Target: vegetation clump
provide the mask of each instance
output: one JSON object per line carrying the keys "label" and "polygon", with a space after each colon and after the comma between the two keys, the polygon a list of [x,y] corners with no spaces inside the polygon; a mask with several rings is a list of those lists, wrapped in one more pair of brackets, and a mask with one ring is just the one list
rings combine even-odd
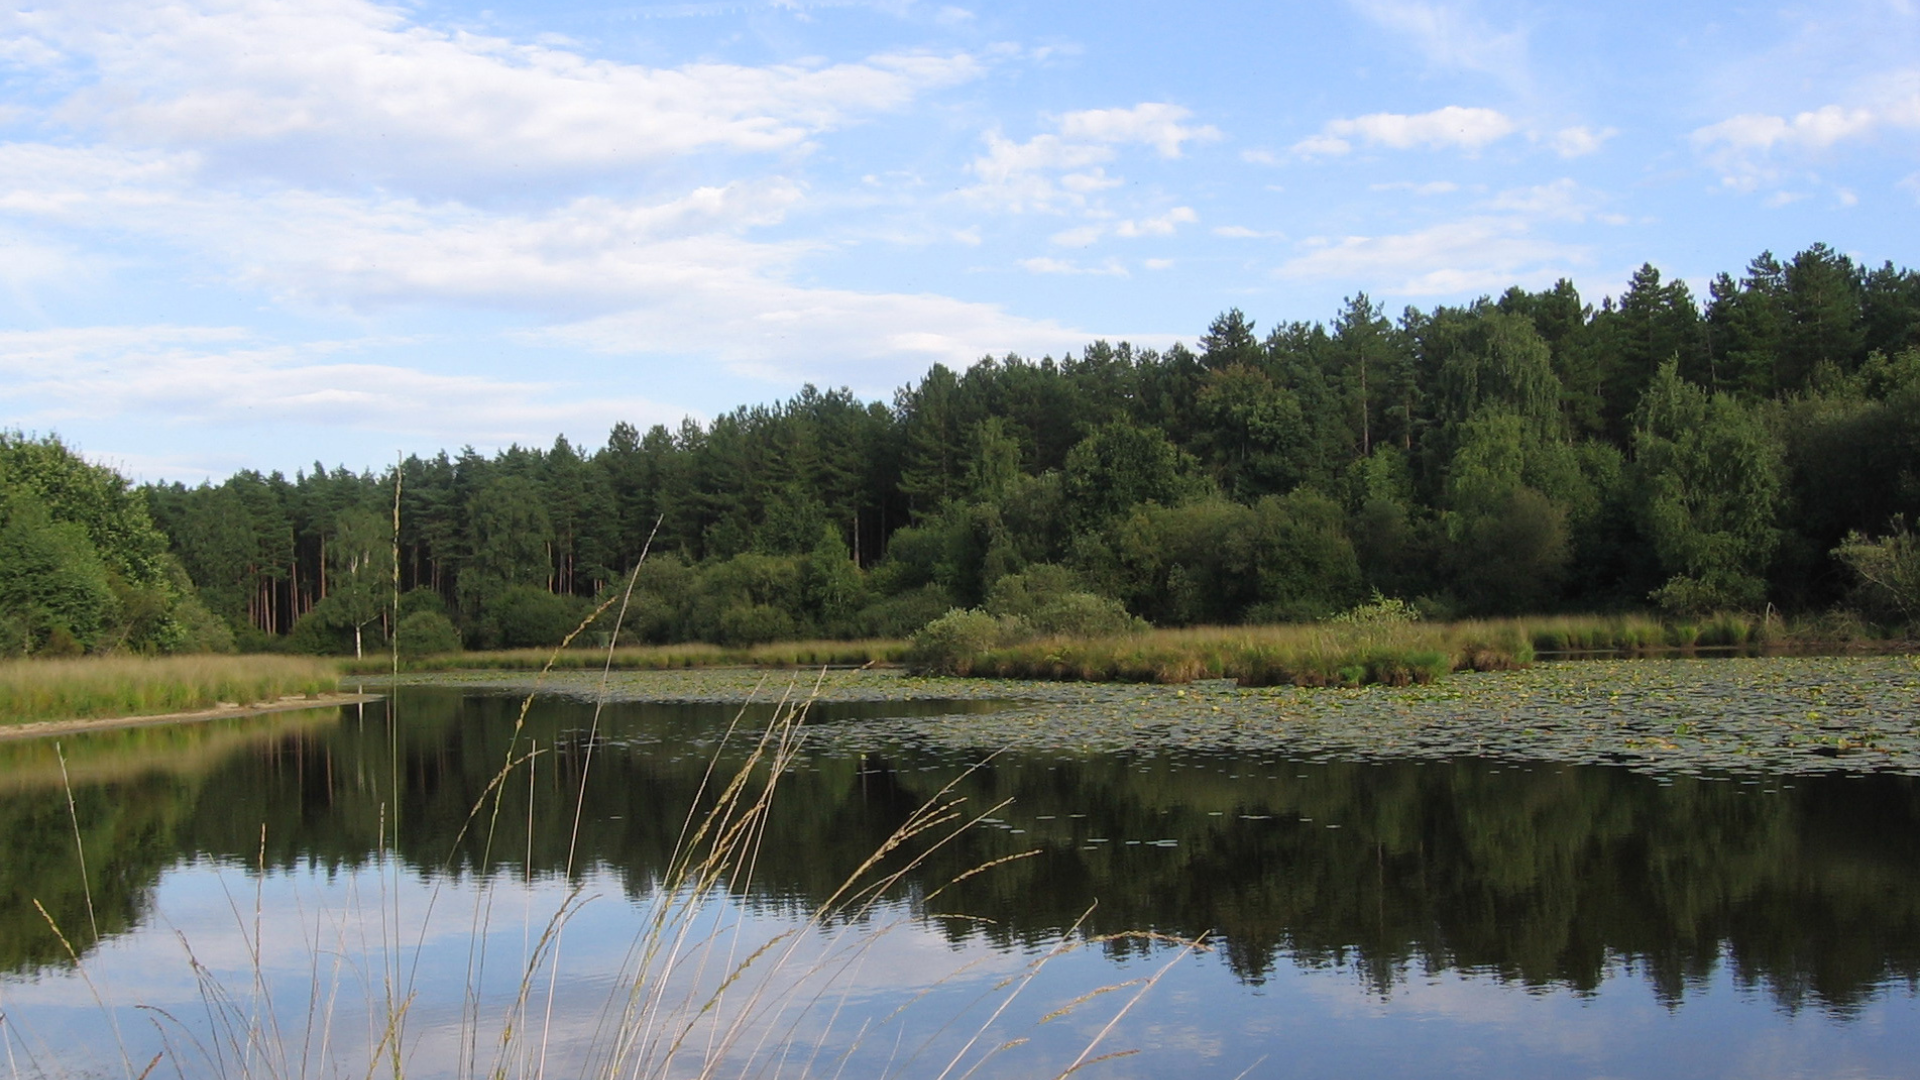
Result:
{"label": "vegetation clump", "polygon": [[192,582],[170,551],[168,539],[154,526],[142,495],[111,469],[85,462],[56,438],[33,438],[0,429],[0,656],[69,656],[106,652],[224,652],[233,649],[232,632],[202,605]]}
{"label": "vegetation clump", "polygon": [[1061,566],[1042,566],[998,580],[981,609],[954,609],[929,623],[911,637],[905,658],[913,669],[927,673],[965,675],[973,673],[978,658],[999,648],[1017,646],[1042,638],[1057,642],[1143,633],[1149,628],[1143,620],[1129,614],[1119,602],[1081,590],[1073,574]]}
{"label": "vegetation clump", "polygon": [[151,657],[125,656],[0,661],[0,724],[55,720],[128,717],[210,709],[223,705],[269,704],[290,696],[312,696],[336,690],[339,678],[333,663],[303,657],[219,657],[213,656]]}

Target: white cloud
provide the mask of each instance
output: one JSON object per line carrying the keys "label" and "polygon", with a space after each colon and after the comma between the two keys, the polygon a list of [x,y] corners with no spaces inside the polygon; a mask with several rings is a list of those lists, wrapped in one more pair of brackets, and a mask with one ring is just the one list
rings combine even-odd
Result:
{"label": "white cloud", "polygon": [[1487,208],[1518,214],[1532,221],[1551,220],[1583,222],[1596,215],[1597,208],[1604,200],[1598,195],[1581,187],[1570,178],[1562,178],[1549,184],[1510,189],[1499,193],[1484,204]]}
{"label": "white cloud", "polygon": [[1260,149],[1248,149],[1241,152],[1240,156],[1243,161],[1252,164],[1273,166],[1280,163],[1280,158],[1271,151]]}
{"label": "white cloud", "polygon": [[1103,167],[1117,158],[1117,146],[1150,145],[1164,158],[1179,158],[1184,142],[1217,139],[1221,134],[1212,127],[1185,124],[1191,114],[1184,108],[1162,103],[1143,103],[1133,107],[1070,112],[1056,119],[1057,132],[1041,133],[1024,142],[1015,142],[997,130],[986,133],[987,152],[973,161],[967,169],[982,182],[961,192],[963,197],[975,203],[1012,212],[1038,211],[1055,212],[1087,208],[1090,194],[1119,186],[1123,179],[1109,175]]}
{"label": "white cloud", "polygon": [[1808,149],[1825,148],[1843,140],[1866,135],[1874,129],[1878,120],[1872,111],[1864,109],[1845,109],[1835,104],[1816,110],[1799,113],[1791,119],[1763,114],[1743,114],[1697,129],[1691,137],[1696,147],[1767,151],[1779,145]]}
{"label": "white cloud", "polygon": [[1514,86],[1524,86],[1528,79],[1529,65],[1527,36],[1520,30],[1496,30],[1471,14],[1470,5],[1406,0],[1349,0],[1354,8],[1377,25],[1409,38],[1433,66],[1487,74]]}
{"label": "white cloud", "polygon": [[1059,246],[1085,247],[1108,235],[1127,239],[1174,236],[1180,225],[1198,223],[1198,214],[1190,207],[1181,206],[1155,216],[1109,222],[1097,222],[1062,231],[1049,238],[1051,242]]}
{"label": "white cloud", "polygon": [[1583,126],[1563,128],[1552,136],[1549,143],[1562,158],[1573,158],[1589,155],[1598,151],[1605,142],[1618,134],[1617,129],[1607,128],[1596,130]]}
{"label": "white cloud", "polygon": [[1920,71],[1908,71],[1870,80],[1864,103],[1847,106],[1832,104],[1792,114],[1742,113],[1692,131],[1691,142],[1697,152],[1720,173],[1723,187],[1745,191],[1781,182],[1785,175],[1778,162],[1822,158],[1842,144],[1869,141],[1886,133],[1920,130]]}
{"label": "white cloud", "polygon": [[[934,361],[961,368],[990,353],[1056,354],[1081,347],[1096,335],[1048,320],[1025,319],[995,306],[932,295],[860,293],[848,290],[804,288],[761,277],[731,282],[691,280],[685,289],[617,313],[524,335],[530,341],[579,347],[602,353],[709,357],[736,374],[788,387],[807,380],[823,385],[847,385],[863,394],[883,394],[919,375]],[[1024,268],[1037,272],[1059,272],[1051,260]],[[1171,340],[1171,335],[1146,333],[1135,340]],[[726,334],[715,334],[716,326],[728,326]]]}
{"label": "white cloud", "polygon": [[1284,234],[1280,232],[1269,232],[1256,230],[1245,226],[1231,225],[1233,226],[1217,226],[1211,230],[1213,235],[1230,239],[1284,239]]}
{"label": "white cloud", "polygon": [[1337,119],[1326,124],[1321,133],[1294,144],[1293,151],[1302,156],[1338,156],[1349,152],[1355,142],[1397,149],[1425,148],[1476,151],[1516,131],[1518,125],[1507,116],[1493,109],[1449,106],[1423,114],[1374,113],[1351,119]]}
{"label": "white cloud", "polygon": [[1056,245],[1066,247],[1086,247],[1096,242],[1106,233],[1105,224],[1091,224],[1060,231],[1049,237],[1050,242]]}
{"label": "white cloud", "polygon": [[165,416],[170,426],[261,427],[275,424],[424,432],[448,441],[470,441],[493,445],[550,439],[557,430],[600,431],[619,419],[664,422],[678,419],[681,412],[632,395],[583,394],[562,382],[438,374],[389,364],[349,361],[341,357],[370,343],[322,342],[291,346],[254,341],[251,333],[237,328],[159,325],[0,332],[0,400],[10,401],[9,410],[49,421],[84,417],[96,421],[136,415]]}
{"label": "white cloud", "polygon": [[1125,238],[1132,238],[1174,235],[1179,225],[1198,223],[1199,217],[1191,207],[1176,207],[1164,214],[1154,217],[1121,221],[1113,227],[1113,234]]}
{"label": "white cloud", "polygon": [[[556,325],[521,333],[521,340],[608,352],[712,359],[743,375],[790,387],[806,379],[884,394],[934,361],[961,365],[989,352],[1074,349],[1095,335],[1053,323],[1014,316],[999,307],[939,297],[803,287],[786,281],[796,261],[822,246],[808,241],[756,242],[743,235],[756,225],[778,222],[801,196],[793,185],[778,181],[700,189],[664,204],[582,197],[542,213],[487,214],[464,205],[289,192],[252,200],[186,186],[164,158],[108,152],[0,147],[0,190],[9,190],[40,219],[155,237],[217,264],[242,283],[311,307],[366,312],[397,305],[524,311]],[[507,399],[536,400],[526,392],[500,390]]]}
{"label": "white cloud", "polygon": [[1109,146],[1071,142],[1053,134],[1038,135],[1024,143],[1015,143],[996,131],[987,134],[988,153],[972,162],[971,171],[989,183],[1002,182],[1019,175],[1047,170],[1077,169],[1113,160],[1114,152]]}
{"label": "white cloud", "polygon": [[1175,260],[1160,258],[1150,258],[1142,261],[1142,265],[1147,269],[1157,271],[1171,269],[1175,264]]}
{"label": "white cloud", "polygon": [[1511,284],[1547,283],[1564,273],[1568,264],[1586,261],[1585,249],[1536,237],[1528,221],[1518,216],[1483,215],[1403,234],[1310,239],[1303,245],[1307,250],[1275,271],[1279,277],[1354,280],[1385,292],[1416,296],[1465,294],[1502,289]]}
{"label": "white cloud", "polygon": [[1124,267],[1116,260],[1110,259],[1096,266],[1087,267],[1069,261],[1046,257],[1037,257],[1020,260],[1019,265],[1030,273],[1043,274],[1078,275],[1128,276]]}
{"label": "white cloud", "polygon": [[67,125],[102,132],[120,145],[197,151],[209,166],[301,183],[405,183],[442,194],[556,174],[611,173],[705,149],[752,153],[791,150],[813,135],[872,112],[900,108],[925,91],[976,78],[985,67],[969,54],[888,53],[853,63],[751,67],[708,62],[663,69],[592,59],[560,44],[530,44],[412,24],[401,11],[360,0],[322,0],[294,5],[258,0],[233,0],[212,9],[109,1],[78,12],[55,8],[15,13],[1,22],[61,55],[66,78],[89,80],[53,113]]}
{"label": "white cloud", "polygon": [[1210,141],[1219,139],[1222,133],[1210,126],[1191,127],[1182,122],[1192,117],[1188,109],[1165,103],[1143,103],[1130,109],[1101,109],[1070,112],[1060,118],[1059,131],[1068,139],[1105,143],[1139,143],[1153,146],[1163,158],[1181,157],[1182,144],[1188,141]]}
{"label": "white cloud", "polygon": [[1433,181],[1427,182],[1398,181],[1369,184],[1369,191],[1402,191],[1421,196],[1429,196],[1453,193],[1459,190],[1459,185],[1449,181]]}

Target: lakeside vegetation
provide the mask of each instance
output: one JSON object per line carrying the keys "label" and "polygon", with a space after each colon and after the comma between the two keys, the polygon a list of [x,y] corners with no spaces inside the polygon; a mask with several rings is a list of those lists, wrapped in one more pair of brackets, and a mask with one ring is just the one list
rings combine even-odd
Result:
{"label": "lakeside vegetation", "polygon": [[200,656],[163,657],[123,656],[0,661],[0,725],[53,720],[129,717],[211,709],[224,705],[241,705],[276,702],[290,696],[313,696],[338,689],[337,665],[320,657]]}
{"label": "lakeside vegetation", "polygon": [[292,477],[243,471],[219,483],[136,487],[51,438],[0,433],[0,655],[261,651],[379,654],[395,632],[410,655],[553,646],[600,600],[634,584],[621,641],[740,650],[774,641],[904,639],[951,611],[983,608],[1007,579],[1037,575],[1082,606],[1062,633],[1095,637],[1129,630],[1111,618],[1165,628],[1322,622],[1380,593],[1440,622],[1570,612],[1653,613],[1670,625],[1698,624],[1724,611],[1804,618],[1834,610],[1894,632],[1920,615],[1920,431],[1920,273],[1890,265],[1871,270],[1817,244],[1783,262],[1764,252],[1739,276],[1720,274],[1704,299],[1646,265],[1621,294],[1590,305],[1570,282],[1390,317],[1362,294],[1326,323],[1284,323],[1262,336],[1238,309],[1219,315],[1189,350],[1097,342],[1062,358],[989,357],[960,373],[938,365],[887,404],[809,388],[787,401],[643,432],[623,422],[590,452],[562,437],[549,447],[411,457],[380,475],[316,466]]}

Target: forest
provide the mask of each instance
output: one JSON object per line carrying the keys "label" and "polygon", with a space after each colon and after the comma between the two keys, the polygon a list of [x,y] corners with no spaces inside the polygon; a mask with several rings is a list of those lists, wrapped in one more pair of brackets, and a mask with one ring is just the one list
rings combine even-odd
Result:
{"label": "forest", "polygon": [[744,643],[807,637],[900,637],[952,609],[981,605],[1004,580],[1064,583],[1160,627],[1326,619],[1375,595],[1403,599],[1433,618],[1566,611],[1850,611],[1888,625],[1913,619],[1920,554],[1907,523],[1920,515],[1920,273],[1888,263],[1872,270],[1819,243],[1783,262],[1768,252],[1712,280],[1706,297],[1644,265],[1619,296],[1588,303],[1571,282],[1390,317],[1363,293],[1327,321],[1260,328],[1237,308],[1217,316],[1194,344],[1159,351],[1100,341],[1060,358],[989,357],[961,372],[937,365],[885,403],[809,386],[789,400],[643,431],[622,422],[594,449],[560,437],[550,446],[410,457],[379,474],[317,465],[292,477],[243,471],[218,484],[133,486],[48,438],[0,433],[0,650],[16,653],[237,647],[347,653],[384,647],[397,606],[401,641],[423,650],[555,644],[597,598],[635,578],[626,639]]}

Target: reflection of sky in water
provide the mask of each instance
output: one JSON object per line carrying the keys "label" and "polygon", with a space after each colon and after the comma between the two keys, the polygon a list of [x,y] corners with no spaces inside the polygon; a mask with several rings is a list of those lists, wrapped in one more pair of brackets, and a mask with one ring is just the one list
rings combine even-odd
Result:
{"label": "reflection of sky in water", "polygon": [[[118,1006],[111,1014],[135,1075],[167,1044],[190,1076],[244,1056],[246,1022],[271,1001],[263,1075],[360,1075],[382,1027],[384,988],[395,954],[413,1001],[406,1023],[406,1076],[424,1078],[492,1074],[529,1077],[543,1045],[547,1076],[577,1076],[607,1045],[606,1016],[625,996],[623,965],[646,912],[605,872],[591,875],[558,943],[560,979],[541,968],[511,1051],[498,1046],[530,955],[566,894],[557,880],[422,879],[416,872],[298,870],[260,875],[202,860],[163,873],[147,926],[108,941],[85,961],[89,984],[68,970],[0,980],[15,1069],[25,1075],[120,1075],[120,1051],[93,993]],[[1242,984],[1215,955],[1181,958],[1095,1051],[1139,1051],[1098,1065],[1097,1076],[1905,1076],[1920,1056],[1920,1003],[1903,989],[1877,995],[1842,1023],[1815,1011],[1783,1012],[1761,992],[1739,987],[1724,962],[1675,1009],[1659,1002],[1650,986],[1617,964],[1598,993],[1522,988],[1484,974],[1411,970],[1384,996],[1352,968],[1284,963],[1258,988]],[[722,899],[690,925],[664,999],[680,1019],[740,959],[769,946],[763,957],[689,1033],[676,1075],[694,1075],[711,1040],[745,1013],[758,1017],[731,1046],[729,1061],[759,1060],[769,1075],[936,1076],[953,1059],[989,1061],[975,1076],[1049,1076],[1068,1066],[1132,995],[1130,989],[1098,996],[1065,1017],[1041,1022],[1048,1013],[1099,988],[1151,975],[1177,958],[1170,948],[1120,962],[1087,948],[1055,956],[1000,1010],[1038,952],[999,950],[976,938],[960,946],[893,904],[860,925],[796,930],[796,917]],[[217,983],[217,1010],[195,978],[195,962]],[[678,1028],[664,1022],[633,1027],[665,1036]],[[484,926],[484,950],[469,950],[473,926]],[[256,909],[261,947],[255,984]]]}

